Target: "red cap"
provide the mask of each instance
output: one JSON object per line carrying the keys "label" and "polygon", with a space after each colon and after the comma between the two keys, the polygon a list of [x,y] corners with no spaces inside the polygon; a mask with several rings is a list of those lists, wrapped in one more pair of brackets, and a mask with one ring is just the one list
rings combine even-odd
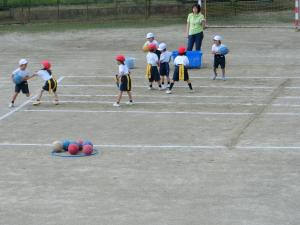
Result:
{"label": "red cap", "polygon": [[153,43],[150,43],[148,46],[149,50],[155,50],[157,46]]}
{"label": "red cap", "polygon": [[179,55],[180,54],[184,54],[186,52],[186,48],[184,47],[179,47],[178,50]]}
{"label": "red cap", "polygon": [[121,55],[118,55],[114,58],[118,61],[123,62],[125,61],[125,56]]}
{"label": "red cap", "polygon": [[44,61],[43,60],[41,64],[43,65],[44,69],[50,69],[51,67],[51,66],[50,62],[47,60]]}

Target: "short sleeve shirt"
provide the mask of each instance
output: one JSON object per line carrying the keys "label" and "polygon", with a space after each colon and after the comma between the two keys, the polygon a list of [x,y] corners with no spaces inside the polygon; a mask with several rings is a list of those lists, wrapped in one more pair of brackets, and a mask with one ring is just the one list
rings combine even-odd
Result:
{"label": "short sleeve shirt", "polygon": [[181,56],[177,56],[174,61],[174,64],[178,66],[178,65],[182,65],[187,66],[189,65],[189,61],[187,56],[183,55]]}
{"label": "short sleeve shirt", "polygon": [[19,68],[15,70],[15,72],[14,70],[12,74],[15,76],[16,75],[18,75],[22,77],[23,78],[27,77],[28,75],[29,77],[29,72],[26,70],[22,70]]}
{"label": "short sleeve shirt", "polygon": [[147,55],[147,63],[152,65],[153,66],[157,66],[158,64],[159,59],[157,55],[155,53],[151,52],[150,51]]}
{"label": "short sleeve shirt", "polygon": [[199,14],[190,13],[188,16],[187,21],[190,24],[189,29],[189,35],[192,35],[197,34],[202,32],[203,30],[202,24],[201,24],[205,19],[203,15],[204,14],[199,13]]}
{"label": "short sleeve shirt", "polygon": [[37,73],[37,75],[43,79],[45,81],[47,81],[51,79],[53,77],[47,72],[49,71],[43,70],[39,70]]}
{"label": "short sleeve shirt", "polygon": [[125,65],[122,64],[120,65],[119,66],[119,76],[128,75],[129,74],[129,70],[127,66],[124,64]]}

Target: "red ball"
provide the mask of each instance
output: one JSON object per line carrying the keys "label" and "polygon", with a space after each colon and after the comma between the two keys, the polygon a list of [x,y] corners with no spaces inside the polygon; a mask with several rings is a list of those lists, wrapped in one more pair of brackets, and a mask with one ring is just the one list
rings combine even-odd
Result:
{"label": "red ball", "polygon": [[76,144],[70,144],[68,147],[68,152],[72,155],[76,155],[79,151],[79,146]]}
{"label": "red ball", "polygon": [[87,155],[91,155],[93,152],[93,146],[91,145],[84,145],[83,148],[83,153]]}

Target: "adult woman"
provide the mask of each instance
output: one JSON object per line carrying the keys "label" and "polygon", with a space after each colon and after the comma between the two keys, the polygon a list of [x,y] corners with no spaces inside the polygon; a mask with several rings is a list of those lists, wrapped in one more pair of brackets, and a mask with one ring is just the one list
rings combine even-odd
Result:
{"label": "adult woman", "polygon": [[201,14],[201,9],[200,5],[196,4],[192,6],[192,13],[189,14],[187,19],[186,34],[186,35],[188,39],[188,44],[187,48],[188,52],[193,50],[193,46],[196,45],[196,50],[199,51],[201,50],[202,42],[204,35],[203,36],[203,31],[205,27],[205,19],[202,13]]}

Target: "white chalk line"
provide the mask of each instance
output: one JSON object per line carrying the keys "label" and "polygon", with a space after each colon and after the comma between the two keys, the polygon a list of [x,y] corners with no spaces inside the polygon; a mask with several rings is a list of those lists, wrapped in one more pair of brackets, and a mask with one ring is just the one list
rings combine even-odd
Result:
{"label": "white chalk line", "polygon": [[182,115],[205,115],[209,116],[209,115],[213,116],[222,115],[239,116],[237,115],[243,116],[247,116],[255,114],[253,113],[237,113],[233,112],[233,113],[226,113],[220,112],[222,113],[212,112],[196,112],[176,111],[159,111],[161,112],[155,111],[137,111],[129,110],[125,111],[117,110],[75,110],[55,109],[57,110],[51,109],[37,109],[33,110],[30,109],[26,110],[21,110],[24,112],[44,112],[63,113],[118,113],[137,114],[151,114],[170,115],[175,114]]}
{"label": "white chalk line", "polygon": [[[227,89],[273,89],[277,87],[267,86],[218,86],[210,85],[212,86],[204,85],[202,86],[192,86],[195,88],[208,88]],[[116,85],[108,84],[66,84],[64,85],[60,85],[60,87],[107,87],[111,88],[112,87],[116,87]],[[144,85],[135,85],[132,87],[137,88],[148,88],[148,86]],[[188,86],[186,84],[185,86],[179,85],[175,85],[174,88],[187,88],[188,90]],[[154,87],[156,85],[155,83]]]}
{"label": "white chalk line", "polygon": [[[150,105],[154,104],[154,105],[158,104],[169,105],[214,105],[225,106],[229,105],[234,106],[263,106],[268,105],[270,104],[256,103],[237,103],[231,102],[223,103],[225,102],[218,103],[214,103],[210,102],[206,103],[193,102],[189,103],[185,102],[169,102],[171,101],[166,102],[152,101],[148,102],[138,101],[133,102],[136,104],[141,104],[145,105],[150,104]],[[116,102],[112,101],[86,101],[78,100],[74,101],[70,100],[63,100],[65,101],[60,101],[60,103],[80,104],[106,104],[112,104]],[[300,104],[272,104],[269,106],[280,107],[296,107],[294,108],[300,107]],[[42,101],[48,103],[52,101]]]}
{"label": "white chalk line", "polygon": [[[0,121],[1,121],[12,115],[18,111],[19,111],[24,107],[30,103],[38,96],[38,95],[39,94],[35,95],[28,100],[23,103],[19,106],[14,108],[9,112],[0,117]],[[58,79],[58,83],[60,83],[64,78],[65,77],[61,77]]]}
{"label": "white chalk line", "polygon": [[[97,144],[93,147],[100,148],[106,148],[121,149],[119,148],[126,149],[179,149],[228,149],[227,146],[223,145],[161,145],[141,144]],[[287,149],[300,149],[300,146],[262,146],[264,145],[258,146],[240,146],[240,145],[235,147],[235,149],[241,149],[239,150],[246,149],[252,150],[259,149],[276,150]],[[50,147],[54,146],[52,144],[34,143],[12,143],[6,142],[4,143],[0,143],[1,148],[2,147]]]}
{"label": "white chalk line", "polygon": [[[300,79],[300,76],[280,77],[272,76],[274,77],[268,77],[250,76],[249,77],[243,76],[234,76],[232,77],[227,77],[228,80],[235,79]],[[64,76],[67,78],[108,78],[112,79],[115,77],[111,76],[97,76],[90,75],[86,76]],[[190,79],[200,79],[211,80],[211,76],[205,76],[207,77],[200,76],[198,77],[190,76]],[[137,76],[139,77],[132,75],[134,76],[131,76],[133,80],[136,79],[145,79],[145,77]]]}

